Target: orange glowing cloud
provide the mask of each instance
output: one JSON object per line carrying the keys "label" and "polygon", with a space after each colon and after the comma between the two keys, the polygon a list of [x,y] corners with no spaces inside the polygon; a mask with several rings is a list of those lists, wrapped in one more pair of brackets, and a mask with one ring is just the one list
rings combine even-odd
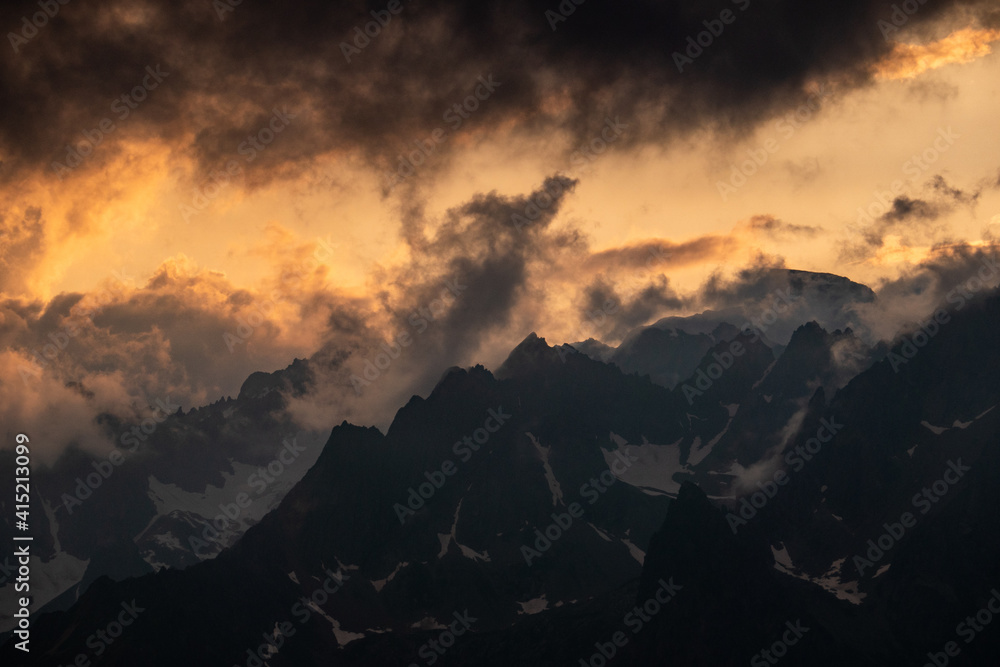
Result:
{"label": "orange glowing cloud", "polygon": [[887,57],[874,65],[874,74],[877,79],[889,80],[912,79],[926,71],[935,69],[951,64],[963,64],[979,59],[991,53],[991,43],[1000,39],[1000,29],[984,29],[966,28],[954,32],[942,39],[928,44],[917,44],[897,43]]}

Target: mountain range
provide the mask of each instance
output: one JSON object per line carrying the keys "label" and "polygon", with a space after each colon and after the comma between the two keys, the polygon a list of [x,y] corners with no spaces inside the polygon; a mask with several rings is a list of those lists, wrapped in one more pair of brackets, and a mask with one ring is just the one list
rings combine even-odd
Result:
{"label": "mountain range", "polygon": [[[415,396],[399,409],[385,431],[343,421],[327,435],[301,431],[283,410],[288,397],[311,390],[310,360],[299,360],[276,374],[251,374],[237,397],[194,410],[165,413],[145,442],[78,504],[63,500],[86,475],[108,469],[82,451],[71,451],[37,480],[47,522],[37,545],[39,571],[52,574],[27,658],[8,640],[2,649],[5,664],[91,664],[198,665],[766,665],[879,665],[984,664],[1000,650],[998,627],[974,619],[1000,586],[998,419],[1000,294],[986,293],[927,330],[905,331],[892,341],[875,341],[852,315],[855,305],[874,301],[872,290],[833,275],[786,272],[769,276],[763,295],[784,289],[786,309],[758,296],[753,307],[665,319],[630,333],[617,348],[595,341],[555,346],[530,333],[497,368],[449,368],[425,397]],[[130,433],[132,425],[109,423],[110,432]]]}

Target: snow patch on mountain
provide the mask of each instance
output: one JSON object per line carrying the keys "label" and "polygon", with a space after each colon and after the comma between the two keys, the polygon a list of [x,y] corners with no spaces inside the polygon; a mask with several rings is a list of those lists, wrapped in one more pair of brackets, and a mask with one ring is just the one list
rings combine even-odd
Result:
{"label": "snow patch on mountain", "polygon": [[375,589],[380,592],[388,582],[392,581],[397,574],[404,568],[408,566],[410,562],[400,562],[390,574],[386,578],[378,580],[374,580],[371,582]]}
{"label": "snow patch on mountain", "polygon": [[831,593],[839,599],[847,601],[855,605],[860,605],[867,594],[859,592],[859,582],[855,580],[844,582],[841,570],[847,558],[842,558],[834,561],[826,573],[819,577],[813,577],[799,570],[792,561],[784,545],[780,543],[780,549],[771,547],[775,560],[775,569],[788,575],[814,584]]}
{"label": "snow patch on mountain", "polygon": [[545,594],[541,596],[525,602],[518,602],[522,609],[517,613],[520,615],[531,615],[539,613],[546,610],[549,604]]}
{"label": "snow patch on mountain", "polygon": [[646,554],[645,552],[629,540],[625,538],[621,538],[621,540],[628,548],[633,558],[641,565],[643,565]]}
{"label": "snow patch on mountain", "polygon": [[456,509],[450,533],[446,534],[438,534],[438,538],[441,544],[441,550],[438,555],[439,560],[447,554],[450,544],[454,543],[464,557],[474,561],[492,562],[491,561],[488,551],[480,553],[469,547],[458,542],[456,537],[456,533],[463,500],[460,500]]}
{"label": "snow patch on mountain", "polygon": [[550,448],[544,446],[530,433],[526,433],[535,448],[544,467],[545,475],[552,497],[553,506],[563,502],[564,495],[560,484],[555,476],[549,461]]}
{"label": "snow patch on mountain", "polygon": [[340,645],[343,646],[351,642],[365,637],[364,633],[353,633],[341,629],[339,621],[331,617],[318,605],[314,602],[310,601],[307,606],[325,619],[331,624],[334,635]]}
{"label": "snow patch on mountain", "polygon": [[948,427],[940,427],[934,426],[925,420],[919,423],[936,435],[939,435],[943,433],[948,430]]}
{"label": "snow patch on mountain", "polygon": [[[652,444],[644,439],[642,445],[628,444],[626,440],[617,434],[611,433],[611,438],[622,451],[627,446],[629,455],[638,459],[617,478],[637,488],[647,488],[661,491],[670,496],[676,496],[680,488],[680,483],[673,480],[674,473],[686,471],[690,468],[681,463],[680,439],[671,444],[663,445]],[[601,448],[609,470],[617,459],[616,452]]]}

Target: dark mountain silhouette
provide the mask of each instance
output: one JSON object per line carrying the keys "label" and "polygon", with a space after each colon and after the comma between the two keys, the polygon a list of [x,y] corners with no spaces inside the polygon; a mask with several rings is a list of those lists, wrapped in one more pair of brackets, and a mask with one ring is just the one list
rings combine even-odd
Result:
{"label": "dark mountain silhouette", "polygon": [[[144,610],[119,639],[105,646],[99,664],[326,664],[561,665],[581,663],[701,665],[774,664],[767,656],[795,665],[923,665],[953,640],[960,651],[948,664],[981,666],[1000,653],[1000,625],[983,624],[968,643],[960,624],[984,608],[1000,582],[998,419],[1000,360],[995,333],[1000,317],[1000,294],[991,293],[965,307],[916,346],[912,332],[887,346],[871,349],[849,329],[827,331],[814,321],[799,325],[778,357],[770,345],[744,331],[721,331],[673,391],[642,375],[530,334],[496,370],[450,368],[426,398],[412,397],[385,432],[344,423],[334,428],[318,459],[280,504],[213,560],[115,581],[99,577],[69,609],[37,616],[32,639],[40,649],[26,658],[7,643],[1,651],[12,664],[69,664],[80,652],[96,657],[86,641],[133,601]],[[128,553],[111,556],[130,568]]]}

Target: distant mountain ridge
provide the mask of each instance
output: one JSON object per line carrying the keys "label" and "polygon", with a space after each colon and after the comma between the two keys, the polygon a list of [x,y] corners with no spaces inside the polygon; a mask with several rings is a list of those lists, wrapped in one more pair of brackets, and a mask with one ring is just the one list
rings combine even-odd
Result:
{"label": "distant mountain ridge", "polygon": [[[812,320],[795,328],[781,354],[747,331],[723,331],[673,389],[530,334],[493,373],[481,366],[449,369],[426,398],[414,397],[400,408],[387,432],[343,423],[335,428],[314,465],[273,510],[216,558],[179,571],[170,569],[117,582],[99,578],[69,611],[39,616],[34,639],[50,650],[26,665],[71,661],[100,620],[133,597],[148,609],[127,635],[106,650],[105,663],[165,665],[192,659],[207,664],[250,664],[255,650],[271,665],[419,664],[433,654],[438,664],[584,664],[611,641],[620,664],[746,665],[794,628],[802,641],[787,647],[789,665],[918,665],[954,637],[956,624],[982,607],[1000,578],[1000,511],[992,500],[1000,483],[996,438],[1000,430],[1000,354],[992,334],[1000,317],[1000,294],[993,292],[966,306],[896,371],[889,355],[900,354],[907,338],[873,349],[849,329],[828,331]],[[1000,650],[1000,636],[983,631],[952,664],[984,664]],[[447,652],[430,648],[457,618],[475,619]],[[674,591],[636,631],[634,608],[654,598],[666,583]],[[925,514],[913,499],[949,472],[949,482]],[[889,543],[884,536],[908,510],[917,520]],[[320,604],[313,596],[332,576],[337,583]],[[280,635],[275,630],[287,618],[294,633]],[[315,602],[291,614],[303,596]]]}
{"label": "distant mountain ridge", "polygon": [[648,374],[654,382],[671,389],[694,372],[701,357],[717,343],[733,340],[741,330],[752,330],[777,356],[781,355],[795,330],[805,322],[814,321],[827,330],[851,330],[870,346],[875,343],[862,326],[854,311],[858,305],[874,303],[876,295],[870,288],[836,275],[795,270],[771,269],[762,273],[752,285],[742,285],[715,295],[716,300],[743,298],[743,304],[686,316],[670,316],[631,331],[616,348],[593,339],[570,344],[573,348],[596,359],[613,363],[627,373]]}

